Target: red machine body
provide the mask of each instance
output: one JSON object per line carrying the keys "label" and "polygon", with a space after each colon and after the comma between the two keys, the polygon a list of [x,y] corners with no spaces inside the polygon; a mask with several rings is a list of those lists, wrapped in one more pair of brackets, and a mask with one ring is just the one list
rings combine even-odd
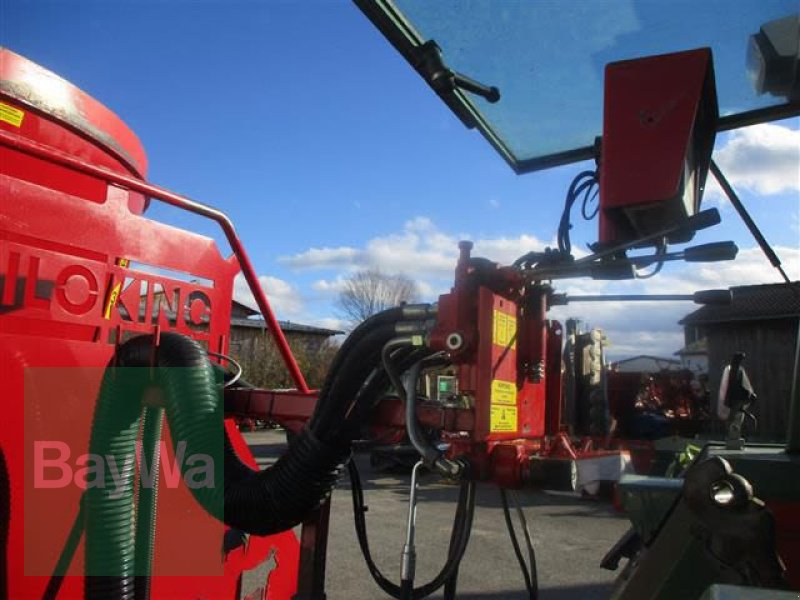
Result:
{"label": "red machine body", "polygon": [[[15,598],[41,598],[50,578],[25,567],[26,546],[33,547],[22,528],[33,520],[50,533],[46,544],[36,545],[37,560],[54,567],[78,510],[81,490],[75,486],[65,490],[58,510],[35,511],[25,499],[31,478],[26,467],[32,439],[61,432],[87,444],[99,380],[117,345],[132,335],[174,331],[200,340],[211,352],[227,352],[233,279],[241,267],[235,256],[224,258],[212,239],[152,221],[143,215],[149,196],[167,194],[141,181],[146,172],[146,156],[137,138],[113,113],[69,83],[4,48],[0,52],[0,196],[3,208],[0,218],[0,363],[6,392],[0,434],[10,487],[8,558],[9,587]],[[272,538],[253,538],[248,546],[232,551],[223,564],[219,564],[222,538],[207,546],[219,565],[219,576],[156,576],[151,580],[154,597],[235,597],[243,570],[257,566],[275,548],[285,560],[285,571],[272,577],[284,583],[270,588],[270,598],[287,597],[294,589],[299,544],[292,531]],[[193,533],[211,518],[191,502],[185,489],[161,488],[157,539],[174,544],[193,539]],[[64,384],[56,395],[37,393],[51,370],[84,374],[80,390]],[[62,585],[59,597],[83,597],[82,543]],[[242,458],[256,464],[235,428],[228,427]],[[156,546],[157,560],[172,548]],[[75,455],[87,449],[71,448]]]}
{"label": "red machine body", "polygon": [[[674,223],[694,214],[698,209],[714,143],[718,114],[711,51],[707,48],[672,54],[611,63],[606,66],[603,133],[600,166],[600,244],[605,245],[621,244],[657,232],[669,223]],[[688,241],[689,237],[669,241]]]}
{"label": "red machine body", "polygon": [[548,286],[524,286],[516,269],[500,267],[483,259],[471,259],[471,243],[462,242],[453,290],[439,298],[437,322],[430,336],[430,347],[447,351],[457,368],[460,402],[467,405],[474,415],[474,426],[470,431],[444,429],[444,436],[450,444],[449,455],[467,457],[479,476],[507,487],[518,487],[530,478],[530,457],[550,455],[577,458],[567,437],[561,435],[561,364],[562,330],[558,322],[546,320]]}

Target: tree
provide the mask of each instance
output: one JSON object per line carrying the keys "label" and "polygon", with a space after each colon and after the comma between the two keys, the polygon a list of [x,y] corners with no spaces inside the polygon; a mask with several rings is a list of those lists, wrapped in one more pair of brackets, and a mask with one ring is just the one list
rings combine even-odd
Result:
{"label": "tree", "polygon": [[347,278],[336,302],[337,307],[342,317],[347,319],[354,325],[383,310],[400,305],[405,302],[413,302],[417,300],[419,294],[415,282],[408,277],[402,274],[391,275],[383,273],[376,269],[366,269],[358,272]]}
{"label": "tree", "polygon": [[[265,330],[260,335],[248,340],[246,344],[233,354],[243,369],[243,379],[253,385],[267,389],[276,389],[293,388],[294,384],[271,334]],[[320,343],[302,339],[293,339],[288,343],[310,389],[318,389],[322,387],[331,363],[338,350],[338,345],[335,340],[328,339]]]}

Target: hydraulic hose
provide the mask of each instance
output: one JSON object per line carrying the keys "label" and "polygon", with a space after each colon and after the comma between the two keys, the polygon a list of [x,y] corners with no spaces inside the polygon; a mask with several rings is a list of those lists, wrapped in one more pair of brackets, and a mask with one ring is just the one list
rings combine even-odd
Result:
{"label": "hydraulic hose", "polygon": [[[476,493],[476,483],[471,480],[464,480],[461,484],[446,562],[439,573],[428,583],[411,590],[411,599],[419,600],[435,592],[448,582],[452,582],[456,574],[467,547],[473,522]],[[365,517],[366,509],[360,476],[353,460],[348,465],[350,475],[355,527],[359,544],[370,574],[383,591],[398,600],[403,597],[404,591],[401,586],[387,579],[374,562],[370,552]]]}
{"label": "hydraulic hose", "polygon": [[[85,495],[86,527],[86,598],[146,598],[154,540],[157,489],[153,485],[139,496],[139,519],[133,527],[135,463],[133,459],[143,405],[151,387],[161,390],[160,400],[172,433],[173,445],[185,442],[185,453],[211,455],[221,436],[223,408],[213,366],[209,363],[205,351],[194,339],[166,332],[160,336],[155,354],[153,336],[139,336],[120,346],[110,366],[139,368],[109,368],[104,376],[94,416],[89,452],[108,457],[118,465],[117,474],[104,469],[104,487],[90,486]],[[298,524],[328,497],[349,454],[355,423],[363,411],[353,410],[364,382],[380,362],[381,348],[399,331],[423,327],[399,321],[403,318],[422,323],[436,310],[428,306],[407,306],[377,314],[357,328],[337,355],[322,391],[313,418],[286,454],[270,469],[258,472],[241,462],[226,435],[222,437],[223,461],[213,462],[214,482],[224,481],[224,485],[193,487],[189,490],[208,513],[232,527],[260,536],[278,532]],[[145,460],[155,469],[160,435],[160,407],[148,407],[145,413]]]}
{"label": "hydraulic hose", "polygon": [[408,372],[407,382],[405,393],[405,413],[406,427],[410,441],[426,462],[435,466],[439,472],[447,476],[454,477],[458,476],[463,469],[463,465],[457,462],[444,459],[440,450],[429,443],[420,430],[416,414],[416,405],[415,401],[417,381],[422,370],[424,361],[422,360],[413,365]]}
{"label": "hydraulic hose", "polygon": [[[504,517],[516,558],[520,566],[529,600],[538,600],[538,581],[535,552],[531,536],[524,513],[516,497],[513,492],[500,488],[500,494]],[[526,565],[510,515],[508,499],[508,495],[511,495],[523,532],[528,553],[528,564]]]}
{"label": "hydraulic hose", "polygon": [[[330,397],[331,387],[342,370],[343,364],[351,357],[357,348],[363,352],[363,342],[365,337],[384,325],[395,325],[402,321],[423,321],[435,315],[437,310],[435,305],[423,304],[416,304],[392,308],[378,313],[370,317],[357,326],[347,337],[335,357],[329,369],[328,375],[319,395],[320,399]],[[328,413],[327,408],[337,404],[337,399],[326,403],[318,402],[318,407],[308,424],[310,428],[316,429],[319,420],[325,418]]]}
{"label": "hydraulic hose", "polygon": [[409,372],[409,380],[408,387],[404,386],[400,376],[393,363],[392,353],[398,349],[416,344],[413,336],[401,336],[388,341],[384,346],[381,353],[384,368],[390,380],[403,401],[405,412],[407,433],[412,444],[422,457],[426,465],[433,467],[445,477],[458,478],[466,467],[462,462],[451,460],[443,457],[441,452],[427,442],[418,430],[416,418],[416,382],[419,376],[422,365],[421,361],[412,366]]}

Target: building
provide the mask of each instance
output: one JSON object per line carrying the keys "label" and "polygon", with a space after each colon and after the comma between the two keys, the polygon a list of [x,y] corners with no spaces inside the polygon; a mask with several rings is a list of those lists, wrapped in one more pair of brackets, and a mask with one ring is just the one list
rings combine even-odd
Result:
{"label": "building", "polygon": [[708,374],[708,339],[702,336],[701,338],[686,344],[683,348],[674,354],[680,357],[682,368],[690,371],[696,374]]}
{"label": "building", "polygon": [[[263,319],[259,318],[259,312],[234,300],[231,306],[231,320],[229,350],[231,355],[242,367],[244,380],[255,385],[271,388],[293,387],[293,382],[286,369]],[[322,384],[328,371],[328,367],[338,347],[330,342],[331,338],[345,332],[285,321],[278,322],[309,385],[316,387]],[[162,290],[152,295],[153,314],[174,323],[177,317],[175,308],[177,301],[166,298]],[[140,304],[140,319],[145,319],[147,298],[142,296]]]}
{"label": "building", "polygon": [[618,372],[639,373],[657,373],[666,370],[679,370],[682,368],[681,361],[673,359],[653,356],[649,355],[640,355],[614,362],[610,364],[611,369]]}
{"label": "building", "polygon": [[[230,349],[232,354],[240,356],[254,348],[255,340],[263,337],[266,332],[266,324],[264,320],[256,317],[261,313],[249,307],[234,300],[232,303],[231,314]],[[279,321],[280,327],[291,346],[296,350],[301,349],[311,352],[317,352],[331,337],[345,333],[341,331],[285,321]]]}
{"label": "building", "polygon": [[[293,382],[287,371],[263,319],[259,318],[258,312],[234,300],[231,308],[230,353],[242,366],[244,379],[251,384],[271,389],[294,387]],[[331,338],[342,333],[342,331],[283,321],[278,322],[304,375],[309,386],[316,388],[322,385],[328,372],[328,368],[337,350],[336,345],[331,343]]]}
{"label": "building", "polygon": [[704,339],[707,350],[708,372],[712,398],[716,398],[723,366],[730,362],[733,352],[743,352],[745,356],[744,366],[758,396],[753,412],[758,420],[757,431],[745,435],[753,439],[780,441],[785,438],[800,317],[800,281],[790,284],[773,284],[731,287],[732,299],[730,305],[706,305],[691,313],[679,322],[684,328],[686,349],[698,344]]}

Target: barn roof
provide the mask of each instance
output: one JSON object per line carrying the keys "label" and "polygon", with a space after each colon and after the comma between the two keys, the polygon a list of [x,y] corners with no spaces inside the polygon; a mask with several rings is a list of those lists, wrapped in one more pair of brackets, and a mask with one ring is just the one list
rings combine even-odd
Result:
{"label": "barn roof", "polygon": [[[285,333],[303,333],[313,335],[325,336],[328,337],[343,334],[343,331],[324,328],[287,321],[278,321],[281,330]],[[266,324],[264,320],[260,319],[253,319],[231,318],[231,327],[255,328],[262,329],[266,329]]]}
{"label": "barn roof", "polygon": [[680,350],[674,353],[676,355],[682,356],[695,354],[708,355],[708,338],[704,337],[688,344]]}
{"label": "barn roof", "polygon": [[650,355],[638,355],[616,361],[611,364],[618,365],[624,365],[631,362],[636,361],[643,360],[650,360],[654,362],[667,364],[668,365],[677,365],[681,364],[679,360],[661,357]]}
{"label": "barn roof", "polygon": [[766,320],[796,317],[800,316],[800,281],[796,281],[789,284],[784,283],[731,287],[732,298],[730,305],[710,305],[704,306],[684,317],[679,323],[680,325],[695,324]]}

